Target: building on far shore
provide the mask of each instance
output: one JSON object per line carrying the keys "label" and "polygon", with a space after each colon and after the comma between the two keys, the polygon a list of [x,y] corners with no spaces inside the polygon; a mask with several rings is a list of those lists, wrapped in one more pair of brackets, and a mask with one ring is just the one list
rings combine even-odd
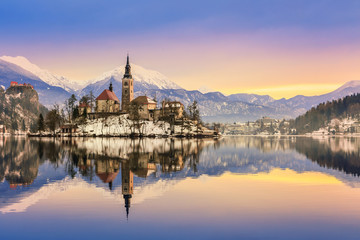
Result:
{"label": "building on far shore", "polygon": [[118,98],[114,92],[113,91],[112,83],[110,83],[109,89],[105,89],[96,99],[96,113],[116,113],[120,111],[120,102]]}

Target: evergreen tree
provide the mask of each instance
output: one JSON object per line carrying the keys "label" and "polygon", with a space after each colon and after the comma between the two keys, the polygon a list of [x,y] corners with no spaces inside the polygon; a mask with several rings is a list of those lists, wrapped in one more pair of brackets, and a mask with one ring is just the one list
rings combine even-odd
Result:
{"label": "evergreen tree", "polygon": [[72,116],[72,120],[74,120],[78,118],[79,116],[79,111],[77,107],[76,106],[73,110]]}
{"label": "evergreen tree", "polygon": [[39,115],[38,124],[38,129],[36,129],[40,132],[44,131],[45,129],[45,127],[44,118],[42,114]]}
{"label": "evergreen tree", "polygon": [[13,119],[12,124],[11,122],[11,126],[12,130],[15,130],[13,131],[18,130],[18,125],[16,119]]}
{"label": "evergreen tree", "polygon": [[84,118],[87,118],[87,108],[85,108],[82,115]]}
{"label": "evergreen tree", "polygon": [[20,130],[25,131],[26,131],[26,127],[24,119],[22,121],[22,129]]}
{"label": "evergreen tree", "polygon": [[91,112],[94,111],[95,99],[95,97],[92,90],[89,92],[89,93],[88,97],[91,110]]}
{"label": "evergreen tree", "polygon": [[200,113],[198,106],[198,104],[196,100],[193,103],[188,106],[188,110],[190,119],[198,122],[201,122]]}
{"label": "evergreen tree", "polygon": [[72,117],[73,117],[74,110],[76,106],[75,104],[77,100],[76,96],[73,93],[70,98],[65,101],[65,108],[68,115],[68,121],[70,122]]}
{"label": "evergreen tree", "polygon": [[79,102],[81,103],[79,104],[83,103],[87,105],[89,105],[90,100],[88,95],[86,95],[82,97]]}

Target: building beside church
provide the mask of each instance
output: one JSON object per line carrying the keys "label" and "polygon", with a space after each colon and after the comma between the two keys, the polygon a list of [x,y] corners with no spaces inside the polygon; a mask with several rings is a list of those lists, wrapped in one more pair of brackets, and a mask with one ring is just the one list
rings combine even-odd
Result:
{"label": "building beside church", "polygon": [[162,107],[161,112],[162,116],[170,116],[170,115],[174,116],[175,119],[180,119],[183,117],[184,113],[184,106],[181,102],[177,101],[164,101],[166,100],[162,101]]}
{"label": "building beside church", "polygon": [[148,120],[152,120],[159,114],[156,114],[156,107],[157,103],[152,99],[146,96],[140,96],[131,101],[131,106],[137,108],[134,110],[138,111],[138,116],[139,114],[140,119]]}
{"label": "building beside church", "polygon": [[131,67],[129,63],[129,55],[127,55],[127,62],[125,68],[125,72],[124,76],[122,80],[122,104],[121,108],[122,112],[128,112],[128,109],[132,100],[134,99],[134,83],[131,72]]}
{"label": "building beside church", "polygon": [[116,113],[120,111],[120,102],[118,98],[114,92],[113,91],[112,83],[110,83],[109,89],[105,89],[96,99],[96,113]]}
{"label": "building beside church", "polygon": [[85,110],[86,112],[87,113],[91,113],[92,111],[90,105],[85,102],[81,102],[79,105],[78,109],[79,111],[79,115],[83,115],[84,113]]}

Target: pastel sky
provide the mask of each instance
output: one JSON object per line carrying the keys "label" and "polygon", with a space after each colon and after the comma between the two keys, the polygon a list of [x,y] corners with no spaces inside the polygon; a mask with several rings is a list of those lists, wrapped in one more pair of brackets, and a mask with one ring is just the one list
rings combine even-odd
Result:
{"label": "pastel sky", "polygon": [[127,51],[131,56],[131,61],[146,68],[159,71],[186,89],[197,89],[203,85],[226,94],[242,92],[268,94],[276,98],[291,97],[298,94],[309,95],[324,93],[331,91],[348,81],[360,79],[360,0],[220,0],[216,1],[208,0],[199,1],[193,0],[170,1],[160,0],[131,0],[126,1],[112,0],[2,0],[0,4],[0,55],[24,56],[37,65],[58,74],[80,81],[91,79],[124,63]]}

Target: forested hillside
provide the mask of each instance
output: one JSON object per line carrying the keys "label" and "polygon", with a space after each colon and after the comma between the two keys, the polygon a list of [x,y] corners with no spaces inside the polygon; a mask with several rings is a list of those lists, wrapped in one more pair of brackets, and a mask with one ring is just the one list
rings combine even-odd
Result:
{"label": "forested hillside", "polygon": [[336,100],[330,102],[322,103],[306,112],[305,114],[298,117],[295,120],[291,121],[291,127],[296,129],[298,134],[305,133],[314,131],[326,126],[331,120],[336,118],[341,119],[347,117],[355,118],[360,119],[360,94],[355,94],[350,96],[349,96]]}

